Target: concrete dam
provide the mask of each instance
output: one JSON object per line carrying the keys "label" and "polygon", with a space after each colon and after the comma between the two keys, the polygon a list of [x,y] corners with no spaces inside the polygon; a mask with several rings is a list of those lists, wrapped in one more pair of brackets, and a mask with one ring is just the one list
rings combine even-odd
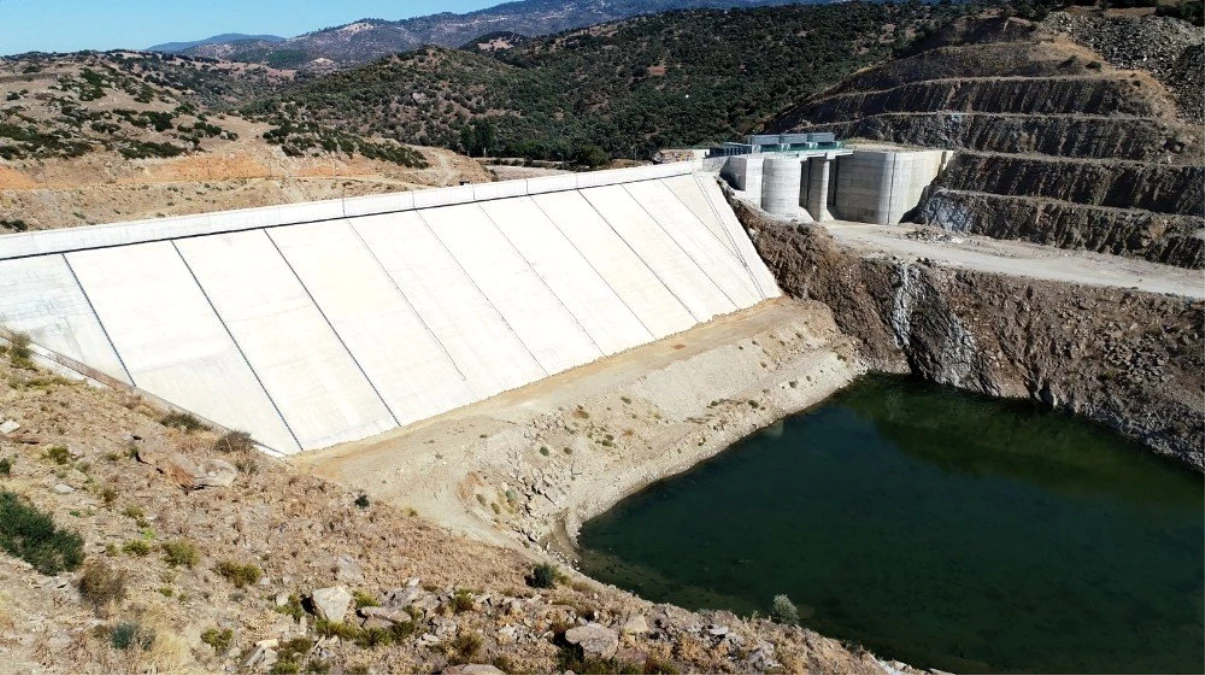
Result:
{"label": "concrete dam", "polygon": [[782,294],[712,178],[682,163],[82,228],[33,232],[0,237],[0,327],[29,335],[34,345],[228,428],[246,431],[273,454],[286,455],[364,438],[434,416],[673,334]]}

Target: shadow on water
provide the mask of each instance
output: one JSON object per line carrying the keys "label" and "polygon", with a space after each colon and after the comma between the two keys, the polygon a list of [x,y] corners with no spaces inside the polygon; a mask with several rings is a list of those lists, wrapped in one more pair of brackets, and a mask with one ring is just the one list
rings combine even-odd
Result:
{"label": "shadow on water", "polygon": [[1022,402],[1000,402],[902,378],[870,377],[805,415],[793,417],[684,474],[653,486],[585,525],[581,535],[583,571],[652,599],[697,608],[766,611],[774,594],[785,593],[804,609],[805,623],[825,634],[858,641],[886,656],[923,666],[959,671],[1127,672],[1203,672],[1205,534],[1201,477],[1159,460],[1105,428]]}

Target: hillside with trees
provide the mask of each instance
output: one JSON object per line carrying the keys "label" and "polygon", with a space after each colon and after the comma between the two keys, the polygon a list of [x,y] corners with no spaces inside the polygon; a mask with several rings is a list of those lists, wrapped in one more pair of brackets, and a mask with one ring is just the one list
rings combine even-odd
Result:
{"label": "hillside with trees", "polygon": [[282,127],[334,127],[350,133],[371,134],[413,143],[451,147],[467,153],[561,160],[578,158],[586,165],[612,158],[646,159],[662,147],[717,142],[748,133],[796,101],[830,86],[855,70],[880,61],[953,18],[982,10],[982,4],[884,4],[856,2],[837,5],[682,11],[641,17],[524,42],[506,50],[472,44],[462,51],[431,47],[299,84],[245,107],[244,113]]}

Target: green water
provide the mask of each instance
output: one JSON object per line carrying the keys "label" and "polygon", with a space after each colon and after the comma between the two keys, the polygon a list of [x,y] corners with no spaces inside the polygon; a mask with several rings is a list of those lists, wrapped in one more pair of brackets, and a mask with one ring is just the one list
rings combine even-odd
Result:
{"label": "green water", "polygon": [[962,672],[1019,671],[1063,673],[1205,672],[1205,567],[1205,502],[1201,476],[1154,458],[1129,441],[1095,425],[1025,403],[992,400],[902,378],[867,378],[818,408],[749,439],[685,474],[654,485],[584,526],[580,539],[584,572],[652,599],[690,607],[767,613],[773,596],[785,593],[799,606],[804,624],[828,636],[858,641],[883,656],[922,666]]}

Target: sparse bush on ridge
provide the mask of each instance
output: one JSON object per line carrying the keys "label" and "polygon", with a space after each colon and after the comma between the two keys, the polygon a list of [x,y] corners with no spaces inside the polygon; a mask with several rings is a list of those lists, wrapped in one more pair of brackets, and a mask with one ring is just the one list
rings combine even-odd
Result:
{"label": "sparse bush on ridge", "polygon": [[224,561],[218,565],[215,571],[220,575],[232,583],[237,588],[241,589],[258,582],[262,575],[262,570],[255,564],[244,564],[232,561]]}
{"label": "sparse bush on ridge", "polygon": [[800,619],[797,608],[787,595],[781,594],[774,597],[773,600],[770,615],[771,619],[779,623],[790,625],[797,625]]}
{"label": "sparse bush on ridge", "polygon": [[82,537],[77,533],[57,527],[50,515],[42,512],[24,501],[15,493],[4,491],[0,493],[0,547],[8,553],[29,563],[39,572],[46,575],[53,575],[78,568],[84,558]]}
{"label": "sparse bush on ridge", "polygon": [[102,608],[109,604],[124,599],[126,594],[126,577],[123,572],[115,570],[103,561],[93,561],[88,565],[79,581],[78,586],[81,596],[96,608]]}
{"label": "sparse bush on ridge", "polygon": [[161,549],[164,555],[164,560],[172,567],[182,567],[193,568],[199,561],[200,556],[196,546],[190,542],[179,540],[165,542],[161,544]]}
{"label": "sparse bush on ridge", "polygon": [[554,588],[561,579],[561,574],[555,566],[546,563],[535,566],[530,574],[527,578],[527,583],[534,588],[547,589]]}
{"label": "sparse bush on ridge", "polygon": [[163,426],[181,429],[187,432],[202,431],[209,428],[193,415],[188,413],[178,412],[171,412],[160,418],[160,422]]}
{"label": "sparse bush on ridge", "polygon": [[214,444],[214,449],[223,453],[245,453],[253,450],[255,446],[254,440],[248,432],[236,431],[231,431],[220,437]]}

